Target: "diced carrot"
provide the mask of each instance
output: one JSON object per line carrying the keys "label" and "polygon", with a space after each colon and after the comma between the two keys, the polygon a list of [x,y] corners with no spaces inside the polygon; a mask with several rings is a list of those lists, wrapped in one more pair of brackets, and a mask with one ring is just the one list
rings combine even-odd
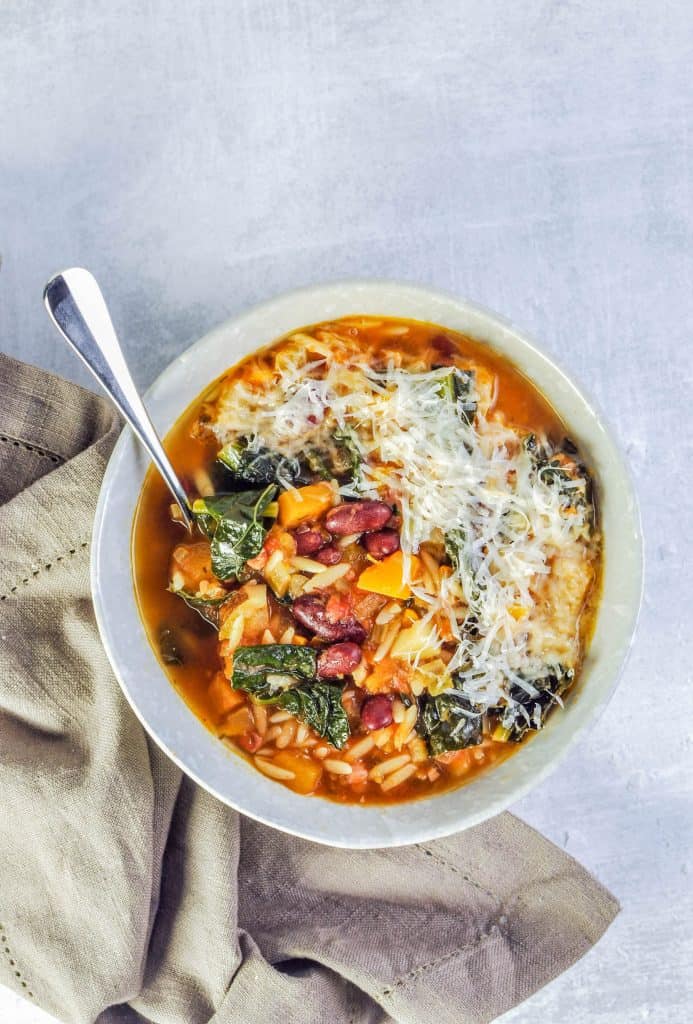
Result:
{"label": "diced carrot", "polygon": [[305,795],[314,792],[320,780],[322,772],[322,767],[319,763],[308,756],[287,750],[282,750],[273,757],[273,763],[294,773],[295,778],[285,784],[290,788],[301,794]]}
{"label": "diced carrot", "polygon": [[[403,552],[399,550],[391,555],[365,569],[358,578],[358,587],[363,590],[380,594],[397,599],[407,599],[412,596],[409,585],[403,582]],[[416,578],[420,572],[420,560],[414,555],[410,555],[412,577]]]}
{"label": "diced carrot", "polygon": [[279,514],[278,519],[280,525],[290,528],[308,519],[316,519],[329,509],[333,505],[335,492],[329,482],[320,482],[289,491],[282,492],[278,499]]}

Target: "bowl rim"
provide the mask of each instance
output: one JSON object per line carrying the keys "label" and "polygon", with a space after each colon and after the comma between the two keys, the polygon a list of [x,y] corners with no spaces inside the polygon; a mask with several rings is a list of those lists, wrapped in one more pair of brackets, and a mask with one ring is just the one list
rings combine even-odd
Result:
{"label": "bowl rim", "polygon": [[[514,354],[508,354],[498,342],[478,333],[471,335],[510,359],[532,381],[535,376],[523,365],[527,361],[543,368],[557,388],[536,384],[554,406],[559,385],[580,407],[593,428],[592,442],[596,451],[608,451],[610,464],[620,472],[619,485],[629,543],[627,550],[631,577],[625,607],[618,609],[621,637],[613,664],[599,696],[584,702],[581,717],[571,708],[576,728],[568,735],[566,727],[555,751],[514,781],[509,780],[498,795],[491,794],[475,809],[452,810],[436,820],[435,810],[444,799],[470,791],[479,780],[497,777],[551,730],[556,714],[543,731],[508,759],[469,783],[438,795],[390,805],[343,805],[325,800],[308,800],[265,778],[242,758],[232,754],[203,726],[172,685],[153,652],[143,629],[135,597],[130,558],[130,529],[127,538],[127,565],[131,599],[149,655],[162,679],[190,717],[234,765],[228,778],[242,765],[251,771],[256,790],[266,791],[260,806],[239,787],[231,794],[194,764],[189,751],[179,749],[180,732],[167,730],[155,722],[137,692],[133,662],[117,635],[112,613],[124,597],[122,585],[117,594],[102,586],[103,570],[108,564],[104,546],[114,539],[109,513],[114,499],[113,486],[124,466],[148,466],[129,427],[123,429],[109,460],[99,494],[93,528],[90,573],[97,625],[112,669],[127,700],[146,732],[178,767],[211,794],[246,816],[288,833],[329,846],[355,849],[395,847],[443,837],[473,826],[505,810],[545,779],[602,714],[621,678],[635,639],[644,586],[644,552],[639,506],[631,471],[602,411],[553,357],[547,356],[531,337],[507,318],[473,301],[422,285],[383,279],[351,279],[294,289],[228,318],[188,347],[162,370],[143,397],[155,423],[171,381],[226,335],[238,334],[294,306],[315,305],[316,310],[343,303],[345,294],[377,303],[377,294],[387,293],[389,302],[395,298],[456,311],[488,328],[487,334],[506,335]],[[318,803],[332,809],[327,819],[344,819],[349,834],[327,829],[323,813],[319,829],[302,821],[298,801],[308,809]],[[289,331],[330,318],[329,312],[289,326],[244,350],[230,353],[229,367],[252,351]],[[416,317],[400,312],[400,316],[432,322],[456,330],[463,329],[433,315]],[[167,432],[202,388],[177,407],[178,411],[163,429]],[[398,808],[433,808],[432,813],[396,815],[391,811]],[[376,811],[368,829],[358,834],[358,823]],[[275,802],[290,809],[283,814],[275,809],[267,784],[279,799]],[[194,742],[202,741],[199,731],[191,726]],[[207,384],[216,378],[221,371],[207,374]],[[364,315],[397,316],[383,311]],[[142,485],[139,481],[135,490],[135,504]],[[353,307],[351,316],[364,311]]]}

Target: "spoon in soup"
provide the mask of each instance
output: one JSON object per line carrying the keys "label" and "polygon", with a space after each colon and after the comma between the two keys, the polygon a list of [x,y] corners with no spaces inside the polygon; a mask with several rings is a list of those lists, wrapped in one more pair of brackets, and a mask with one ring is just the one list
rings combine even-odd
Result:
{"label": "spoon in soup", "polygon": [[71,268],[51,277],[44,290],[44,303],[53,322],[68,343],[86,365],[131,427],[164,480],[180,509],[186,526],[191,529],[193,521],[187,495],[165,452],[133,381],[121,349],[107,306],[97,282],[91,273],[81,268]]}

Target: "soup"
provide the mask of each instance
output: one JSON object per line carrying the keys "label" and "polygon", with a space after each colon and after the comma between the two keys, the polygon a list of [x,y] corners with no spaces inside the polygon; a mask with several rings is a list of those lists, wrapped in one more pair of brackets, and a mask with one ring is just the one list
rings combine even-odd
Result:
{"label": "soup", "polygon": [[535,386],[504,358],[477,341],[435,325],[391,318],[351,317],[295,331],[233,366],[189,408],[166,438],[166,448],[188,492],[196,525],[190,535],[158,474],[148,471],[132,528],[136,595],[149,637],[171,681],[207,728],[265,775],[300,793],[360,804],[422,797],[462,784],[512,754],[569,697],[588,643],[598,592],[601,546],[591,477],[565,426]]}

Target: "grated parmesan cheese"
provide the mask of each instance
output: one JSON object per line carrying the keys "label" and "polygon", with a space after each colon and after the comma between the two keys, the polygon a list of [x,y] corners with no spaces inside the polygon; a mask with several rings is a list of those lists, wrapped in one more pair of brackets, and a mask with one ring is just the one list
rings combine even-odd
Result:
{"label": "grated parmesan cheese", "polygon": [[[326,339],[323,331],[320,343],[306,335],[296,335],[285,344],[264,379],[232,380],[218,400],[213,428],[221,444],[244,437],[250,445],[269,448],[293,459],[310,447],[328,444],[336,431],[349,431],[364,460],[356,481],[341,488],[342,497],[366,497],[396,502],[401,512],[401,546],[405,556],[405,574],[423,614],[422,627],[429,629],[424,649],[406,655],[414,668],[424,659],[438,658],[443,642],[438,626],[443,620],[456,646],[446,672],[454,673],[471,701],[485,709],[510,700],[509,691],[513,685],[534,696],[537,692],[530,681],[550,675],[559,653],[564,667],[573,668],[577,655],[576,633],[579,604],[574,592],[587,592],[574,578],[576,561],[584,565],[584,546],[590,533],[592,509],[588,501],[570,500],[565,495],[586,495],[586,482],[575,466],[556,483],[556,469],[539,465],[525,438],[493,414],[497,383],[481,372],[469,416],[470,400],[443,398],[441,389],[450,367],[415,373],[391,364],[381,371],[373,370],[367,353],[337,334]],[[456,545],[452,569],[433,594],[409,579],[409,556],[440,532]],[[561,601],[562,566],[569,570],[570,612],[553,620],[546,607]]]}

